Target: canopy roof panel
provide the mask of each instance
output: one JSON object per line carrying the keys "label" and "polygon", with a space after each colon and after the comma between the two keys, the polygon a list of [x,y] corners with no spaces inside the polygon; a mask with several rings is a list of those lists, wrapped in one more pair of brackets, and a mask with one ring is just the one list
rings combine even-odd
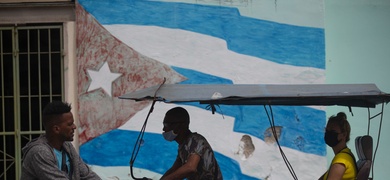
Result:
{"label": "canopy roof panel", "polygon": [[378,104],[390,102],[390,95],[379,90],[375,84],[164,84],[151,87],[141,90],[129,93],[119,97],[121,99],[128,99],[137,101],[148,100],[152,100],[161,101],[168,103],[193,102],[198,102],[202,104],[248,105],[311,105],[327,106],[334,105],[356,107],[374,107]]}

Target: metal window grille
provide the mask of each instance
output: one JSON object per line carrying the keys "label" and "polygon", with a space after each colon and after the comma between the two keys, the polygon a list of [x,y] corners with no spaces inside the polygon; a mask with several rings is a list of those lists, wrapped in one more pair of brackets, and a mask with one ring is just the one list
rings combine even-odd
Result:
{"label": "metal window grille", "polygon": [[62,26],[24,26],[22,27],[0,27],[0,102],[0,114],[1,118],[0,129],[0,180],[6,180],[19,179],[21,171],[22,154],[21,150],[24,145],[44,132],[42,124],[42,110],[47,103],[56,100],[64,100],[63,55],[62,56],[63,45]]}

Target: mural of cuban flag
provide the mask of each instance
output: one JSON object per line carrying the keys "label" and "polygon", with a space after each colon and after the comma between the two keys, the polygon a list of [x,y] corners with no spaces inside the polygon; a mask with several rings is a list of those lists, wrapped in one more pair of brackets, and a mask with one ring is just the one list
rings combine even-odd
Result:
{"label": "mural of cuban flag", "polygon": [[[138,0],[79,0],[76,6],[77,22],[78,98],[80,154],[84,161],[90,165],[103,179],[130,179],[129,162],[137,138],[151,106],[151,102],[137,102],[117,98],[127,93],[160,84],[166,77],[166,83],[189,84],[304,84],[313,83],[320,84],[325,82],[325,39],[323,25],[323,0],[182,0],[160,1]],[[269,111],[271,107],[255,106],[217,106],[215,115],[207,106],[195,103],[170,104],[166,103],[156,103],[153,111],[150,115],[141,147],[134,165],[135,176],[157,179],[172,165],[177,153],[177,143],[165,141],[162,136],[162,120],[166,111],[175,106],[182,106],[189,111],[191,120],[190,129],[205,136],[215,151],[224,179],[292,179],[292,175],[270,131]],[[273,106],[271,110],[282,150],[298,179],[316,179],[326,170],[326,149],[323,136],[326,119],[323,107],[283,106]],[[244,134],[250,137],[254,148],[249,157],[244,158],[240,152]]]}

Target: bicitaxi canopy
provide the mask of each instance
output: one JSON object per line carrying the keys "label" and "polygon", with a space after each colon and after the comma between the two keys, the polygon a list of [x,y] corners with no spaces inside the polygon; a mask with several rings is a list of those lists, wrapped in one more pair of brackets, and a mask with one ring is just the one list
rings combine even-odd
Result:
{"label": "bicitaxi canopy", "polygon": [[390,94],[380,91],[375,84],[162,84],[126,94],[118,98],[123,99],[129,99],[137,101],[147,100],[162,101],[168,103],[193,102],[198,102],[201,104],[245,105],[308,105],[328,106],[335,105],[353,107],[374,107],[378,104],[390,102]]}

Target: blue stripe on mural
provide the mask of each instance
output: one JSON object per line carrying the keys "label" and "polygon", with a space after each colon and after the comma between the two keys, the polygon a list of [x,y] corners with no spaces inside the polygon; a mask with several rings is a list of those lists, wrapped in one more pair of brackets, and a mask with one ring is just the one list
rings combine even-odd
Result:
{"label": "blue stripe on mural", "polygon": [[226,40],[229,49],[235,52],[260,58],[278,63],[299,66],[312,67],[325,69],[325,42],[324,29],[290,25],[267,21],[241,16],[236,8],[180,3],[161,2],[132,0],[79,0],[78,2],[102,24],[125,24],[157,26],[176,29],[181,29],[217,37]]}
{"label": "blue stripe on mural", "polygon": [[[323,141],[326,113],[323,111],[303,106],[273,106],[272,109],[274,116],[274,122],[275,126],[282,126],[282,133],[280,137],[280,144],[283,146],[298,150],[304,152],[324,156],[326,155],[326,148]],[[221,105],[217,108],[217,112],[235,118],[234,131],[249,134],[264,140],[264,134],[270,125],[270,123],[266,112],[263,106],[231,106]],[[188,78],[188,80],[182,82],[182,84],[232,84],[232,81],[227,79],[221,78],[196,71],[177,67],[171,67],[177,72]],[[195,106],[203,109],[207,109],[207,105],[203,105],[198,103],[181,103],[188,105]]]}
{"label": "blue stripe on mural", "polygon": [[[120,130],[116,129],[97,137],[81,146],[80,149],[80,154],[82,158],[87,164],[103,166],[131,166],[129,164],[134,145],[139,133],[135,131]],[[163,138],[161,134],[149,133],[144,133],[144,142],[139,152],[133,167],[147,169],[162,174],[168,169],[169,169],[176,157],[177,153],[177,143],[173,142],[169,143]],[[239,164],[234,160],[221,154],[216,152],[216,158],[221,168],[224,179],[258,179],[246,175],[241,172]]]}

